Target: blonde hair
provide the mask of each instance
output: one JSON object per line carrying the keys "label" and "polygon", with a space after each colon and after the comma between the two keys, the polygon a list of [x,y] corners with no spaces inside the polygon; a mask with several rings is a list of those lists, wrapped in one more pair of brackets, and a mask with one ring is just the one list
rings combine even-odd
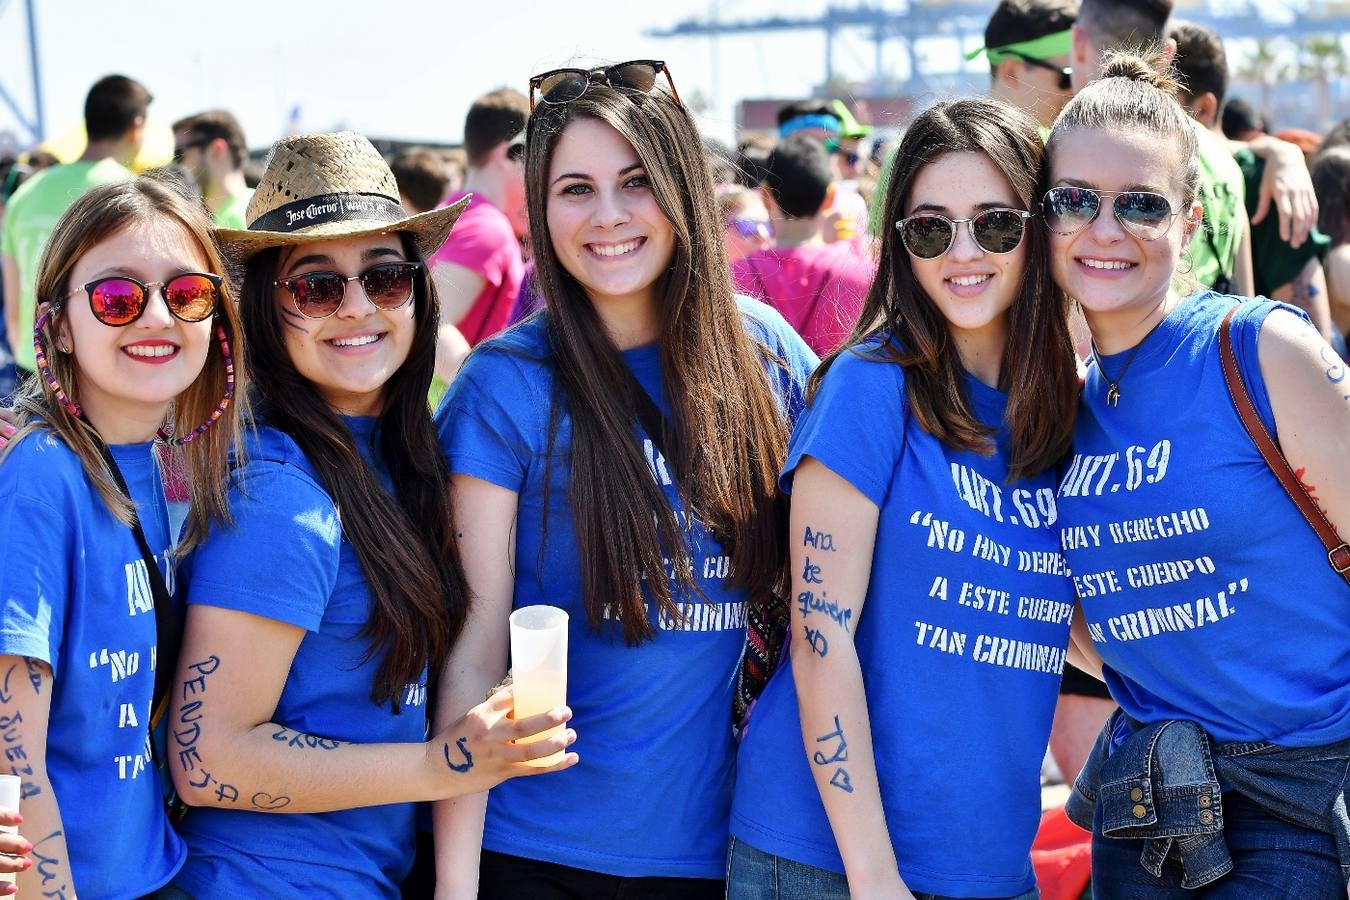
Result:
{"label": "blonde hair", "polygon": [[[52,314],[40,332],[49,372],[72,402],[78,403],[79,385],[74,356],[53,352],[54,338],[66,313],[62,300],[70,291],[69,277],[75,265],[92,248],[127,226],[161,217],[177,222],[201,249],[210,273],[223,273],[223,264],[212,234],[212,223],[205,209],[154,173],[125,182],[95,188],[75,201],[58,222],[43,251],[36,280],[39,319],[47,308]],[[226,492],[230,448],[238,445],[244,393],[242,331],[228,286],[222,284],[222,296],[212,324],[223,330],[232,351],[237,389],[234,400],[213,426],[179,449],[175,463],[180,463],[191,495],[187,527],[178,552],[185,552],[207,535],[211,521],[229,521]],[[17,432],[0,456],[0,460],[29,433],[43,428],[55,434],[77,455],[91,483],[115,516],[130,526],[135,520],[134,506],[116,485],[101,453],[102,438],[86,419],[71,414],[44,377],[31,377],[15,397]],[[170,415],[173,433],[184,436],[213,414],[227,390],[226,359],[214,332],[203,371],[174,401]]]}

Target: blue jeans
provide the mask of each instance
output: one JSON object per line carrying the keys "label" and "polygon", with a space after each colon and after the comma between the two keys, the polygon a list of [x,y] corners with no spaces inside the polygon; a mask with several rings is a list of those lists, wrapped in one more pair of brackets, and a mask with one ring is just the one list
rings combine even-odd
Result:
{"label": "blue jeans", "polygon": [[1097,807],[1092,844],[1092,887],[1094,900],[1324,900],[1342,900],[1346,895],[1334,839],[1324,832],[1308,829],[1274,816],[1240,795],[1229,791],[1222,798],[1223,833],[1234,867],[1228,874],[1200,889],[1183,889],[1181,866],[1172,857],[1165,863],[1161,878],[1156,878],[1140,865],[1143,840],[1106,838],[1101,833],[1101,805]]}
{"label": "blue jeans", "polygon": [[[840,874],[763,852],[732,837],[729,850],[726,900],[850,900],[846,877]],[[951,900],[940,895],[915,891],[916,900]],[[1039,890],[1034,889],[1010,900],[1039,900]]]}

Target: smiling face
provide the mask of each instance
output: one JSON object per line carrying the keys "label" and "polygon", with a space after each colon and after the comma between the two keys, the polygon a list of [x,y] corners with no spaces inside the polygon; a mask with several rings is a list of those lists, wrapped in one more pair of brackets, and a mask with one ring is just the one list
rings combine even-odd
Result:
{"label": "smiling face", "polygon": [[[323,400],[339,413],[350,415],[375,415],[382,411],[385,385],[407,358],[415,332],[415,299],[394,310],[381,309],[370,302],[359,280],[347,282],[342,304],[334,314],[324,319],[308,319],[299,312],[289,289],[278,284],[273,292],[282,322],[286,352],[298,372],[313,384]],[[403,245],[397,233],[300,244],[281,253],[275,279],[280,281],[311,273],[334,272],[349,277],[379,264],[406,260]]]}
{"label": "smiling face", "polygon": [[[89,420],[111,440],[149,439],[154,427],[144,437],[104,430],[120,423],[161,421],[171,401],[189,387],[200,374],[207,360],[213,319],[192,323],[184,322],[171,315],[158,285],[186,272],[208,272],[208,262],[200,246],[182,224],[168,216],[159,215],[127,225],[91,248],[72,267],[68,281],[71,291],[56,334],[58,346],[70,348],[75,364],[79,400]],[[111,327],[95,319],[84,284],[110,276],[125,276],[153,286],[143,313],[130,325]]]}
{"label": "smiling face", "polygon": [[[1026,240],[1008,253],[988,253],[974,241],[968,223],[958,224],[955,236],[946,253],[930,260],[909,255],[913,272],[922,289],[942,313],[955,337],[983,337],[1001,343],[1005,332],[1007,313],[1021,282],[1026,262]],[[997,166],[983,153],[963,152],[944,154],[921,168],[913,180],[903,216],[927,212],[953,219],[966,219],[992,208],[1020,209],[1024,207]]]}
{"label": "smiling face", "polygon": [[1174,211],[1182,210],[1162,237],[1151,241],[1138,238],[1119,223],[1112,211],[1113,197],[1102,197],[1100,212],[1090,224],[1070,236],[1049,232],[1053,275],[1060,287],[1080,303],[1094,329],[1119,315],[1137,321],[1162,304],[1167,297],[1178,263],[1200,217],[1198,202],[1185,209],[1177,172],[1182,168],[1176,150],[1160,149],[1157,135],[1138,130],[1115,133],[1097,129],[1073,129],[1056,141],[1051,162],[1051,183],[1112,191],[1146,191],[1166,196]]}
{"label": "smiling face", "polygon": [[672,263],[675,241],[673,228],[657,201],[645,171],[633,146],[611,126],[593,118],[577,118],[568,124],[555,145],[548,172],[547,223],[551,244],[561,266],[581,285],[595,306],[655,305],[655,284]]}

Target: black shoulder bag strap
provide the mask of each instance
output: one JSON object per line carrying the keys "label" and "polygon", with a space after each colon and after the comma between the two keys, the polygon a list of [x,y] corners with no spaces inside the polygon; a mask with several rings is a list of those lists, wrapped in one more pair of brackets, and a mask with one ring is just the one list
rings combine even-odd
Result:
{"label": "black shoulder bag strap", "polygon": [[[156,628],[155,676],[150,719],[146,727],[151,731],[168,708],[170,687],[175,674],[182,636],[182,626],[178,610],[169,594],[166,583],[133,509],[132,530],[146,569],[153,600]],[[99,448],[105,462],[117,486],[128,500],[135,502],[123,477],[107,445],[100,441]]]}

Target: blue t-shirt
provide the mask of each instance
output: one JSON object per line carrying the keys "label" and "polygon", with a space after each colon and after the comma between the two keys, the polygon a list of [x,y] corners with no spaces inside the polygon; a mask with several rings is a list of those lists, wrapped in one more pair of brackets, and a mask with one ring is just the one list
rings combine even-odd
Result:
{"label": "blue t-shirt", "polygon": [[[1237,298],[1205,292],[1185,299],[1141,345],[1120,384],[1119,406],[1106,406],[1107,385],[1097,365],[1090,366],[1075,431],[1075,455],[1059,486],[1060,534],[1094,644],[1107,666],[1106,680],[1112,695],[1128,714],[1145,724],[1174,718],[1197,722],[1219,741],[1268,741],[1291,746],[1317,746],[1350,737],[1350,587],[1329,567],[1325,550],[1282,488],[1243,427],[1227,391],[1221,367],[1219,324]],[[1296,310],[1266,301],[1248,301],[1235,314],[1234,350],[1260,417],[1274,435],[1275,423],[1258,358],[1258,337],[1265,318],[1275,309]],[[1103,358],[1104,371],[1117,375],[1128,352]]]}
{"label": "blue t-shirt", "polygon": [[[161,780],[150,753],[148,728],[155,678],[156,622],[148,572],[131,529],[113,515],[86,475],[77,456],[56,436],[41,430],[22,439],[0,467],[0,653],[32,657],[51,665],[53,682],[46,750],[47,770],[61,810],[75,893],[92,898],[136,898],[162,887],[183,864],[186,849],[165,815]],[[172,595],[174,579],[167,508],[152,443],[110,447],[134,500],[140,523]],[[5,773],[31,777],[20,740],[37,741],[36,735],[4,725]],[[32,690],[22,666],[2,687],[9,693]],[[39,863],[42,846],[39,842],[32,858]],[[45,835],[27,834],[36,844]]]}
{"label": "blue t-shirt", "polygon": [[[451,470],[499,485],[519,494],[514,607],[548,603],[569,612],[568,700],[579,735],[580,764],[562,773],[509,780],[490,792],[483,845],[486,849],[620,876],[723,877],[734,760],[730,718],[735,673],[745,638],[745,591],[724,586],[729,560],[713,536],[695,520],[688,537],[694,575],[707,600],[676,590],[675,599],[686,616],[682,623],[652,613],[655,638],[636,647],[626,645],[616,622],[598,633],[587,626],[572,513],[567,502],[571,421],[563,406],[552,461],[546,544],[542,541],[549,419],[555,372],[546,317],[537,316],[478,347],[459,374],[436,418]],[[790,422],[800,409],[804,381],[817,359],[777,312],[756,301],[740,299],[747,332],[787,363],[787,371],[766,360],[770,381]],[[644,389],[668,415],[656,344],[625,351],[622,356]],[[648,459],[677,515],[685,515],[664,460],[639,428]]]}
{"label": "blue t-shirt", "polygon": [[[187,602],[246,612],[306,629],[271,721],[285,728],[322,738],[359,743],[408,743],[426,740],[425,677],[405,688],[397,714],[392,703],[378,704],[369,699],[382,652],[366,660],[370,640],[361,633],[374,603],[355,551],[342,532],[336,506],[298,446],[282,432],[263,426],[248,437],[246,466],[236,472],[229,498],[235,527],[218,529],[194,552]],[[415,832],[414,805],[406,803],[311,814],[282,814],[250,811],[250,796],[240,796],[238,809],[204,807],[191,809],[180,827],[190,849],[189,859],[175,883],[198,898],[281,897],[395,897],[413,858]],[[389,486],[376,441],[375,419],[343,418],[365,460]]]}
{"label": "blue t-shirt", "polygon": [[[978,420],[998,429],[993,456],[950,449],[923,430],[908,408],[902,366],[875,359],[883,338],[874,337],[836,359],[793,434],[782,480],[786,488],[801,460],[810,455],[878,505],[879,516],[866,602],[853,630],[866,693],[881,798],[900,873],[909,889],[956,897],[1004,897],[1024,893],[1035,884],[1029,853],[1041,810],[1039,778],[1068,640],[1073,595],[1056,542],[1053,471],[1009,485],[1010,432],[1003,420],[1007,396],[966,375],[966,389]],[[731,834],[760,850],[842,874],[844,867],[804,748],[792,666],[779,667],[755,708],[740,750]]]}

